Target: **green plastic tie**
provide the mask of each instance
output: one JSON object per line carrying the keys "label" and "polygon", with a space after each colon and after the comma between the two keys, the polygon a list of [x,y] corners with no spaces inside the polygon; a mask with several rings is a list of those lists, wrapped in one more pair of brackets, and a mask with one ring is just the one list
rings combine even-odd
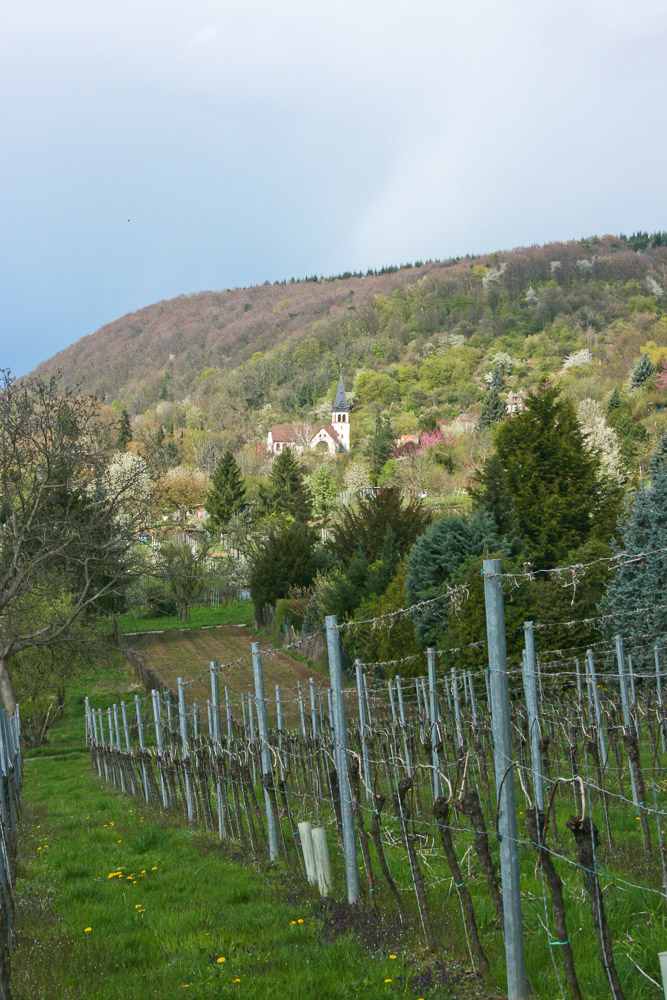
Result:
{"label": "green plastic tie", "polygon": [[570,943],[570,939],[568,938],[567,940],[563,942],[559,941],[550,941],[549,944],[551,946],[562,946],[569,945]]}

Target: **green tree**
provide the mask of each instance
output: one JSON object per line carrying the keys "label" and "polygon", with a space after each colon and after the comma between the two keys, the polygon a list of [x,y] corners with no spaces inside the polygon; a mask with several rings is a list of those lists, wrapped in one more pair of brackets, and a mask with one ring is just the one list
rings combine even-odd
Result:
{"label": "green tree", "polygon": [[621,396],[618,388],[614,388],[610,396],[608,401],[607,408],[608,413],[619,407],[621,404]]}
{"label": "green tree", "polygon": [[[472,556],[478,556],[478,561],[484,554],[499,550],[501,543],[493,520],[486,511],[479,509],[471,515],[464,514],[445,517],[431,524],[415,543],[408,558],[406,593],[410,605],[445,595],[445,587],[452,579],[459,568]],[[447,620],[447,600],[443,600],[422,609],[413,617],[416,640],[424,645],[433,641],[444,628]]]}
{"label": "green tree", "polygon": [[322,520],[327,521],[336,507],[338,490],[333,474],[328,465],[321,465],[312,472],[307,481],[307,486],[312,502],[312,509],[314,517]]}
{"label": "green tree", "polygon": [[339,565],[346,566],[358,550],[362,550],[368,562],[372,563],[381,558],[388,531],[392,531],[392,542],[400,559],[430,522],[430,516],[419,499],[413,499],[405,503],[397,487],[384,487],[352,504],[346,505],[341,510],[340,517],[333,527],[331,536],[327,545]]}
{"label": "green tree", "polygon": [[659,474],[667,469],[667,431],[662,433],[657,442],[656,447],[649,461],[649,475],[653,481]]}
{"label": "green tree", "polygon": [[257,621],[262,622],[264,605],[275,606],[277,599],[288,597],[291,589],[309,587],[321,565],[321,556],[317,548],[314,531],[305,525],[296,523],[273,533],[256,547],[250,560],[249,586]]}
{"label": "green tree", "polygon": [[480,430],[490,427],[499,422],[504,418],[506,408],[504,400],[500,397],[497,389],[492,387],[485,396],[479,418],[478,426]]}
{"label": "green tree", "polygon": [[366,456],[368,460],[373,474],[376,480],[384,465],[393,455],[395,448],[395,435],[388,417],[378,413],[376,417],[375,432],[366,449]]}
{"label": "green tree", "polygon": [[[607,630],[609,634],[618,633],[629,636],[651,633],[664,633],[667,629],[667,613],[663,608],[667,591],[667,560],[663,554],[657,553],[619,566],[601,604],[602,614],[613,614],[614,618]],[[619,540],[615,540],[612,547],[615,553],[625,552],[631,554],[667,549],[667,471],[663,465],[650,484],[637,491],[631,511],[619,525]]]}
{"label": "green tree", "polygon": [[294,522],[306,524],[312,515],[311,499],[305,483],[303,469],[289,447],[274,459],[267,485],[260,488],[260,501],[264,515],[273,515],[285,523]]}
{"label": "green tree", "polygon": [[633,369],[630,381],[630,389],[636,390],[645,384],[657,370],[655,366],[646,353],[642,353],[639,359]]}
{"label": "green tree", "polygon": [[523,411],[499,427],[495,440],[500,486],[504,494],[511,497],[516,513],[518,532],[524,540],[529,557],[536,567],[556,566],[569,550],[582,544],[589,538],[610,539],[620,508],[620,488],[603,475],[598,457],[586,449],[582,433],[571,402],[561,397],[558,388],[542,384],[539,391],[529,397]]}
{"label": "green tree", "polygon": [[218,461],[212,479],[211,488],[206,499],[206,506],[209,516],[209,524],[215,531],[223,531],[227,526],[231,517],[241,511],[245,505],[245,483],[239,467],[231,451],[227,450]]}
{"label": "green tree", "polygon": [[498,392],[503,388],[504,382],[500,369],[496,364],[492,370],[491,377],[489,384],[489,388]]}
{"label": "green tree", "polygon": [[162,543],[156,572],[166,578],[171,594],[177,603],[179,620],[186,621],[190,619],[190,608],[193,602],[204,594],[209,584],[208,560],[209,544],[206,539],[200,539],[196,545],[184,539],[174,538]]}
{"label": "green tree", "polygon": [[116,442],[116,446],[120,451],[124,451],[129,443],[132,439],[132,432],[130,420],[127,410],[124,406],[123,408],[120,419],[119,427]]}

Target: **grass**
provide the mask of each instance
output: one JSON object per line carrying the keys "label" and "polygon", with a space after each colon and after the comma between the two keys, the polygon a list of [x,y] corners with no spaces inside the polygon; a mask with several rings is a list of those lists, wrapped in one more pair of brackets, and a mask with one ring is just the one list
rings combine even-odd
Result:
{"label": "grass", "polygon": [[[441,966],[424,969],[414,949],[403,946],[397,928],[391,923],[383,930],[364,913],[350,921],[348,907],[321,903],[293,869],[248,861],[201,829],[188,828],[178,816],[157,813],[103,785],[92,770],[84,743],[83,700],[87,693],[97,707],[132,698],[137,688],[125,668],[115,666],[81,677],[46,747],[27,753],[19,851],[17,947],[12,956],[12,983],[16,999],[41,1000],[49,996],[70,1000],[138,1000],[186,997],[201,1000],[282,1000],[286,998],[399,998],[412,1000],[474,995],[442,984],[450,978]],[[416,977],[431,986],[416,985]]]}
{"label": "grass", "polygon": [[135,617],[131,612],[118,617],[119,631],[124,634],[138,632],[165,631],[214,627],[224,625],[237,625],[252,626],[254,622],[252,602],[238,600],[229,602],[216,608],[205,605],[193,605],[191,609],[190,620],[186,622],[179,620],[176,615],[161,617]]}

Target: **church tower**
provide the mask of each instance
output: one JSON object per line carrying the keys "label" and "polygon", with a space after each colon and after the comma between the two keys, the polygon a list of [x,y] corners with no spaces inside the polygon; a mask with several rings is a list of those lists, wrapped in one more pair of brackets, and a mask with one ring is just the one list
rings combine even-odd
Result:
{"label": "church tower", "polygon": [[342,450],[349,451],[350,447],[350,423],[349,408],[344,387],[342,373],[339,378],[338,386],[333,406],[332,417],[332,424],[334,429],[337,433]]}

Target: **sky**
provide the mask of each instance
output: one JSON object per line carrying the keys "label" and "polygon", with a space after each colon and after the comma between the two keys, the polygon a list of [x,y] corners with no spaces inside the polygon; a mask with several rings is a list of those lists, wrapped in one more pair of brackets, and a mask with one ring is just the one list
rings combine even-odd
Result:
{"label": "sky", "polygon": [[82,0],[0,0],[0,365],[18,376],[100,326],[138,308],[179,294],[467,254],[608,233],[667,230],[667,3],[663,0],[334,0],[116,0],[105,5]]}

